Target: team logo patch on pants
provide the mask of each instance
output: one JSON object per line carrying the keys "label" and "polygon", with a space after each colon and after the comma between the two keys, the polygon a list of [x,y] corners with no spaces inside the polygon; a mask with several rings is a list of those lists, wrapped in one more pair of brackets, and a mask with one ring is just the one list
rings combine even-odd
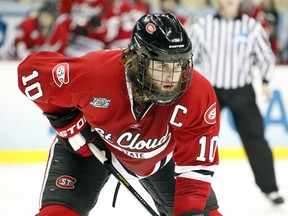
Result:
{"label": "team logo patch on pants", "polygon": [[57,178],[56,183],[57,187],[65,189],[72,189],[76,188],[74,186],[76,182],[76,179],[72,177],[67,175],[62,175],[64,176],[59,176],[61,177]]}

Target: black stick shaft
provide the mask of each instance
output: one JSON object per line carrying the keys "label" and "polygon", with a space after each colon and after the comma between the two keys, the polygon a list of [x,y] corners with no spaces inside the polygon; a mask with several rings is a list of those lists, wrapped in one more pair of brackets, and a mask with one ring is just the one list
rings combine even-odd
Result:
{"label": "black stick shaft", "polygon": [[88,145],[90,149],[94,155],[116,178],[119,181],[128,189],[145,208],[147,210],[151,213],[152,216],[159,216],[154,210],[142,197],[133,187],[112,164],[101,152],[96,146],[90,143]]}

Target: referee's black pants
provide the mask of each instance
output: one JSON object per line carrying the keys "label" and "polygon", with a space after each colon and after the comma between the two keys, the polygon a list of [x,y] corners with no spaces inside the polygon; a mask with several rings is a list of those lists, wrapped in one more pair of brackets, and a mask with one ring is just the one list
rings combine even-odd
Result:
{"label": "referee's black pants", "polygon": [[252,85],[247,85],[240,88],[227,90],[223,89],[214,88],[218,98],[220,110],[225,107],[228,107],[231,111],[234,119],[235,125],[239,134],[243,144],[253,172],[255,177],[256,183],[263,193],[269,193],[274,191],[278,191],[278,188],[276,182],[272,152],[264,136],[264,125],[263,120],[258,107],[256,103],[256,98],[254,90]]}

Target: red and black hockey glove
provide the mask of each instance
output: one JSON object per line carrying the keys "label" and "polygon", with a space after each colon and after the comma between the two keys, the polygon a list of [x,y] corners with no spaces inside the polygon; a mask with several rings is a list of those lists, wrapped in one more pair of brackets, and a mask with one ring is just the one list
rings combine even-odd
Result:
{"label": "red and black hockey glove", "polygon": [[93,154],[90,150],[87,144],[92,143],[102,150],[106,148],[102,139],[92,128],[88,123],[82,113],[76,108],[71,108],[71,110],[61,115],[56,115],[45,113],[44,114],[49,120],[51,125],[57,133],[58,138],[61,142],[67,149],[80,155],[84,157],[87,157]]}
{"label": "red and black hockey glove", "polygon": [[83,25],[75,25],[77,26],[73,29],[72,30],[73,33],[77,35],[86,36],[90,33],[94,31],[95,29],[96,28],[100,26],[101,24],[101,19],[100,17],[95,15],[96,16],[92,16],[89,21],[88,21],[86,25],[82,26]]}

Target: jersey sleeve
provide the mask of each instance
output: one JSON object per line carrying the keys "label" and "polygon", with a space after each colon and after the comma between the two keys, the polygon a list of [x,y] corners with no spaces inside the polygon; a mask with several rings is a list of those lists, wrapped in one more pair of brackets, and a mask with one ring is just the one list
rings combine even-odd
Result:
{"label": "jersey sleeve", "polygon": [[30,55],[19,64],[18,69],[18,85],[23,94],[41,108],[43,112],[50,113],[60,112],[68,108],[75,107],[81,108],[83,106],[87,103],[86,98],[80,96],[89,94],[89,91],[85,85],[87,77],[84,71],[80,73],[80,69],[84,65],[82,58],[65,57],[62,55],[57,53],[45,51]]}
{"label": "jersey sleeve", "polygon": [[253,32],[255,35],[254,45],[253,50],[254,52],[255,62],[259,68],[262,78],[263,82],[268,82],[272,79],[276,60],[275,54],[273,53],[269,39],[267,33],[264,29],[260,24],[261,23],[255,23],[255,27]]}
{"label": "jersey sleeve", "polygon": [[[176,165],[175,167],[176,181],[175,208],[175,215],[180,215],[186,212],[200,210],[204,209],[207,199],[210,193],[212,177],[219,160],[218,155],[219,114],[218,104],[214,90],[208,81],[196,72],[194,74],[192,85],[194,90],[190,91],[189,97],[186,98],[187,104],[187,109],[182,108],[183,116],[183,125],[174,131],[176,144],[173,157]],[[174,121],[178,122],[177,117]]]}
{"label": "jersey sleeve", "polygon": [[34,29],[35,21],[36,23],[35,19],[31,18],[26,18],[28,19],[25,19],[17,26],[16,35],[13,45],[14,46],[15,54],[18,59],[23,59],[30,54],[34,52],[33,51],[31,45],[31,33]]}
{"label": "jersey sleeve", "polygon": [[66,48],[68,43],[70,30],[69,27],[70,21],[64,16],[62,16],[58,18],[54,24],[53,30],[50,36],[50,37],[45,38],[45,39],[44,43],[40,46],[38,51],[48,51],[57,52],[63,54],[64,54]]}

